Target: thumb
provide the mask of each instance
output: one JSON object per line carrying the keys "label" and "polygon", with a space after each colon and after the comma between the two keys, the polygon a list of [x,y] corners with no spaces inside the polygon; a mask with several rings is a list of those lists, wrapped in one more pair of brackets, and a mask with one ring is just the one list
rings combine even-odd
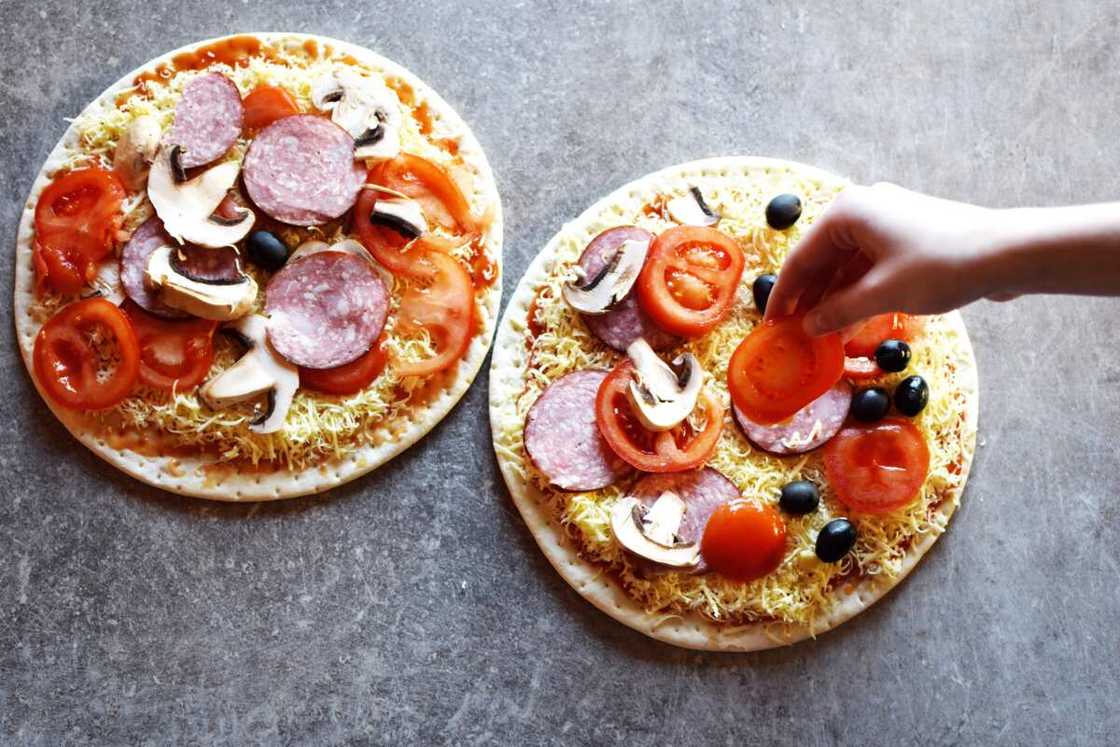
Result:
{"label": "thumb", "polygon": [[894,310],[896,305],[890,293],[886,292],[888,275],[882,267],[875,267],[856,282],[827,296],[805,317],[804,324],[805,331],[811,335],[817,336],[844,329],[876,315]]}

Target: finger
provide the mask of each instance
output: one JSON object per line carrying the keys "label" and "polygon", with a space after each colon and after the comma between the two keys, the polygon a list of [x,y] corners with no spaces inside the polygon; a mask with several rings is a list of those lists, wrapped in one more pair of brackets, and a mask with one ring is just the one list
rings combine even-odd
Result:
{"label": "finger", "polygon": [[878,314],[892,311],[897,305],[888,290],[891,273],[889,268],[880,265],[871,269],[858,281],[828,296],[811,312],[805,318],[805,330],[812,335],[820,335],[848,328]]}
{"label": "finger", "polygon": [[[837,220],[833,211],[826,213],[814,224],[790,253],[778,274],[778,278],[767,303],[766,319],[791,315],[797,309],[799,298],[822,277],[830,279],[835,271],[849,260],[850,252],[836,244],[832,237],[832,223]],[[822,290],[828,286],[824,283]]]}

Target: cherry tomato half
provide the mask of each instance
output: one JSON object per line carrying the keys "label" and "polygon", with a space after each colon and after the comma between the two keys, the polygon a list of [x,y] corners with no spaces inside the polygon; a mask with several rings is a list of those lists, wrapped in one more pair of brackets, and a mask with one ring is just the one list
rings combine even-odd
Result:
{"label": "cherry tomato half", "polygon": [[845,362],[841,338],[835,333],[813,338],[803,331],[801,317],[790,317],[784,319],[767,321],[755,327],[734,352],[728,366],[728,384],[732,400],[748,419],[766,425],[782,422],[829,390],[843,375]]}
{"label": "cherry tomato half", "polygon": [[188,391],[200,384],[209,372],[214,359],[213,336],[218,326],[217,322],[203,319],[169,320],[150,314],[131,301],[126,301],[121,307],[130,320],[139,345],[140,359],[138,376],[140,383],[164,391]]}
{"label": "cherry tomato half", "polygon": [[39,288],[48,287],[60,293],[76,293],[96,276],[98,263],[109,254],[113,246],[113,235],[119,225],[121,204],[126,192],[115,175],[99,167],[92,167],[69,172],[57,178],[44,189],[36,205],[35,218],[34,261]]}
{"label": "cherry tomato half", "polygon": [[887,339],[896,339],[909,342],[921,327],[921,320],[904,313],[889,313],[876,316],[864,322],[855,335],[845,343],[845,352],[848,356],[873,358],[880,343]]}
{"label": "cherry tomato half", "polygon": [[744,500],[737,500],[721,505],[714,511],[706,524],[701,543],[702,557],[713,570],[736,581],[748,582],[769,574],[781,564],[786,552],[786,525],[780,513],[771,505],[760,506]]}
{"label": "cherry tomato half", "polygon": [[687,421],[666,432],[651,432],[644,428],[632,410],[627,392],[634,373],[633,364],[627,359],[618,364],[601,384],[596,399],[596,420],[600,431],[607,443],[619,457],[639,470],[659,473],[683,471],[699,467],[705,463],[715,450],[722,430],[724,408],[712,397],[702,390],[697,405],[704,414],[705,426],[700,432],[694,431]]}
{"label": "cherry tomato half", "polygon": [[284,89],[280,87],[267,85],[257,85],[243,100],[244,113],[243,122],[243,127],[245,134],[250,136],[258,132],[279,119],[301,113],[299,107],[293,97]]}
{"label": "cherry tomato half", "polygon": [[364,389],[380,375],[387,363],[387,354],[379,340],[367,353],[352,362],[331,369],[314,369],[299,367],[300,386],[333,395],[347,395],[356,393]]}
{"label": "cherry tomato half", "polygon": [[661,233],[653,242],[636,285],[637,297],[642,309],[664,330],[683,336],[700,336],[716,326],[730,311],[745,263],[744,255],[734,240],[714,228],[693,226],[677,226]]}
{"label": "cherry tomato half", "polygon": [[[130,393],[138,377],[140,353],[138,341],[128,318],[117,306],[102,298],[91,298],[75,302],[62,308],[42,327],[36,339],[33,354],[34,368],[37,379],[50,398],[59,405],[75,410],[96,410],[114,406]],[[104,355],[99,346],[111,343],[115,346],[114,363],[108,372],[100,365]]]}
{"label": "cherry tomato half", "polygon": [[916,425],[905,418],[891,417],[871,424],[853,424],[845,426],[825,447],[824,458],[826,476],[839,501],[853,511],[872,513],[886,513],[907,505],[916,499],[928,473],[930,456],[924,437]]}

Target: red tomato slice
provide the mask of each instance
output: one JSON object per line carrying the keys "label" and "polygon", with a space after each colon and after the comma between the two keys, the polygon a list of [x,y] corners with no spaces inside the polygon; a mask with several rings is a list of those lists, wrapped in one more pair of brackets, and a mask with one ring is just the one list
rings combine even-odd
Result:
{"label": "red tomato slice", "polygon": [[784,559],[786,548],[786,525],[780,513],[770,505],[760,506],[744,500],[737,500],[719,506],[712,514],[705,527],[701,543],[701,552],[704,559],[713,570],[739,582],[748,582],[766,575],[776,569]]}
{"label": "red tomato slice", "polygon": [[873,358],[859,356],[861,357],[846,357],[844,364],[844,376],[853,381],[864,381],[874,379],[882,376],[885,374]]}
{"label": "red tomato slice", "polygon": [[[368,174],[367,184],[376,184],[405,194],[419,201],[426,217],[454,233],[467,237],[477,232],[477,226],[465,197],[450,176],[438,165],[414,155],[404,154],[398,158],[375,166]],[[370,214],[377,199],[386,195],[372,189],[364,189],[359,197],[354,212],[354,227],[361,242],[381,264],[395,274],[412,274],[425,269],[417,267],[425,252],[414,251],[417,245],[430,241],[426,236],[413,242],[392,228],[372,224]]]}
{"label": "red tomato slice", "polygon": [[873,424],[854,424],[845,426],[825,447],[824,458],[826,476],[839,501],[853,511],[878,514],[889,512],[907,505],[916,499],[928,473],[930,456],[923,434],[911,420],[891,416]]}
{"label": "red tomato slice", "polygon": [[663,232],[652,243],[644,266],[636,285],[638,300],[643,310],[663,329],[681,336],[701,336],[722,321],[730,311],[745,263],[744,255],[734,240],[714,228],[691,226],[678,226]]}
{"label": "red tomato slice", "polygon": [[845,343],[845,352],[848,356],[873,358],[879,345],[886,339],[894,339],[909,341],[916,333],[920,327],[920,320],[904,313],[889,313],[876,316],[866,321],[853,337]]}
{"label": "red tomato slice", "polygon": [[695,432],[687,421],[666,432],[651,432],[644,428],[632,411],[627,392],[633,376],[633,366],[629,360],[624,360],[614,368],[599,388],[596,400],[596,418],[599,429],[604,438],[619,457],[639,470],[660,473],[684,471],[702,466],[714,452],[722,430],[724,409],[715,399],[702,390],[698,403],[704,414],[705,426],[700,432]]}
{"label": "red tomato slice", "polygon": [[749,420],[762,424],[772,424],[782,422],[830,389],[844,373],[844,354],[840,336],[835,333],[814,338],[803,332],[801,316],[783,319],[767,321],[755,327],[734,352],[728,367],[728,385],[733,402]]}
{"label": "red tomato slice", "polygon": [[426,376],[447,369],[459,360],[466,351],[475,332],[474,313],[474,287],[470,275],[452,256],[436,250],[427,250],[418,259],[427,267],[424,271],[430,279],[425,287],[408,289],[402,294],[399,309],[399,329],[406,334],[418,332],[422,329],[428,331],[438,353],[429,359],[416,363],[396,362],[396,372],[402,376]]}
{"label": "red tomato slice", "polygon": [[[35,341],[33,358],[36,377],[50,398],[58,404],[71,409],[84,410],[104,409],[115,405],[130,393],[137,379],[140,355],[138,341],[127,316],[115,305],[103,298],[90,298],[63,307],[41,329]],[[110,343],[115,346],[114,363],[110,371],[100,364],[109,354],[100,345]],[[100,343],[94,347],[95,337]]]}
{"label": "red tomato slice", "polygon": [[148,313],[131,301],[126,301],[121,307],[130,320],[139,345],[140,359],[138,378],[140,383],[164,391],[188,391],[200,384],[209,372],[214,359],[213,336],[219,324],[215,321],[198,319],[180,320],[167,320]]}
{"label": "red tomato slice", "polygon": [[380,375],[387,363],[387,354],[379,340],[367,353],[352,362],[331,369],[313,369],[300,367],[300,386],[333,395],[347,395],[356,393],[364,389]]}
{"label": "red tomato slice", "polygon": [[35,218],[34,264],[39,288],[48,287],[60,293],[76,293],[96,276],[98,263],[112,251],[114,233],[119,226],[121,203],[125,196],[125,190],[113,173],[98,167],[92,167],[69,172],[55,180],[44,189],[36,205]]}
{"label": "red tomato slice", "polygon": [[253,135],[279,119],[300,113],[299,106],[291,95],[281,87],[265,85],[257,85],[243,100],[244,113],[243,122],[243,128],[246,135]]}

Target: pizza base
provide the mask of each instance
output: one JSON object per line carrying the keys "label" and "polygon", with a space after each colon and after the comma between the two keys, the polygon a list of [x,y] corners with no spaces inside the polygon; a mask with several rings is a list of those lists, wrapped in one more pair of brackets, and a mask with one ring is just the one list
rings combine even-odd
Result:
{"label": "pizza base", "polygon": [[[401,66],[365,48],[328,37],[310,34],[249,32],[232,36],[252,36],[268,43],[290,40],[299,43],[312,41],[353,57],[373,69],[408,82],[420,100],[426,101],[433,115],[459,134],[459,155],[475,180],[475,187],[494,210],[488,238],[497,274],[481,305],[480,330],[458,366],[457,377],[386,442],[358,449],[345,460],[294,472],[286,470],[241,474],[223,471],[219,477],[206,477],[200,470],[220,462],[210,457],[154,457],[112,447],[97,433],[88,428],[81,415],[55,405],[45,394],[34,373],[32,358],[35,337],[40,326],[29,313],[35,300],[31,252],[35,206],[43,189],[51,182],[47,175],[65,163],[67,151],[77,147],[78,129],[72,124],[51,152],[33,184],[25,204],[17,234],[14,309],[15,326],[23,360],[37,389],[52,412],[82,444],[116,468],[150,485],[185,495],[221,501],[270,501],[321,492],[360,477],[405,451],[438,424],[463,396],[475,378],[490,347],[501,298],[502,238],[502,208],[491,168],[475,136],[453,108],[422,80]],[[122,77],[86,107],[78,118],[100,107],[113,106],[116,94],[130,87],[137,75],[176,56],[230,37],[217,37],[182,47],[152,60]]]}
{"label": "pizza base", "polygon": [[[837,593],[833,606],[811,625],[778,623],[739,625],[719,624],[694,613],[684,615],[645,611],[603,567],[582,558],[574,542],[544,504],[541,491],[518,475],[511,458],[496,448],[499,467],[514,502],[536,542],[560,576],[591,604],[621,623],[652,638],[683,648],[713,651],[756,651],[788,645],[829,631],[872,605],[906,577],[941,535],[931,533],[912,546],[903,559],[900,573],[893,579],[863,577],[850,592]],[[563,236],[582,233],[613,213],[622,216],[634,211],[628,209],[645,197],[676,187],[692,178],[729,180],[740,184],[779,172],[795,174],[798,178],[833,183],[845,183],[839,177],[819,169],[794,162],[756,157],[724,157],[701,160],[674,166],[633,181],[600,200],[557,234],[533,261],[511,297],[496,338],[490,373],[490,411],[492,432],[497,445],[500,424],[517,417],[515,400],[523,385],[527,315],[537,287],[546,280]],[[975,452],[978,411],[978,383],[975,359],[962,317],[957,311],[944,316],[967,350],[968,367],[960,372],[967,399],[962,448],[962,477],[959,488],[949,491],[937,512],[947,521],[958,505]]]}

